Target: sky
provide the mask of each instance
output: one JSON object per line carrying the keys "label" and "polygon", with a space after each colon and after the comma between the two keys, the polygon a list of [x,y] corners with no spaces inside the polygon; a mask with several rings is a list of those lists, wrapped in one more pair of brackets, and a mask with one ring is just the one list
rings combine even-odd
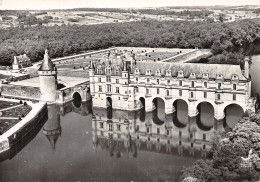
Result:
{"label": "sky", "polygon": [[87,8],[130,8],[155,7],[170,6],[203,6],[224,5],[228,6],[247,5],[260,5],[260,0],[0,0],[0,10],[9,9],[48,9],[63,9],[78,8],[82,7]]}

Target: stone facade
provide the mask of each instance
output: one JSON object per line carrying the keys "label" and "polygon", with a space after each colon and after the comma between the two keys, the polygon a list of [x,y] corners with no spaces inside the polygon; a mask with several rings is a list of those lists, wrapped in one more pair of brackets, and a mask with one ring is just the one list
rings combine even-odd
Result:
{"label": "stone facade", "polygon": [[[94,107],[100,107],[105,108],[112,104],[112,108],[124,110],[137,110],[144,106],[147,112],[154,110],[154,99],[159,98],[163,99],[165,104],[165,113],[170,114],[175,111],[174,102],[179,99],[184,100],[188,105],[188,112],[190,117],[195,117],[198,113],[198,105],[202,102],[208,102],[213,106],[214,110],[215,119],[223,119],[225,116],[224,111],[227,106],[232,104],[236,104],[242,107],[244,111],[247,109],[247,101],[251,95],[251,81],[249,75],[248,57],[245,61],[245,69],[242,71],[239,65],[226,65],[210,64],[188,63],[151,62],[136,61],[133,54],[114,52],[104,56],[96,65],[92,62],[89,70],[90,82],[90,90]],[[145,103],[141,102],[141,98],[145,99]]]}

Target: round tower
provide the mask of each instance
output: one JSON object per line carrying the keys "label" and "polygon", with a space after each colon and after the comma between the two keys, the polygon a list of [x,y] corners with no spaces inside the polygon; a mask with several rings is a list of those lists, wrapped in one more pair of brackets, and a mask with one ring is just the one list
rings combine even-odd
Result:
{"label": "round tower", "polygon": [[89,75],[90,87],[90,93],[92,97],[95,95],[95,81],[94,83],[95,70],[94,65],[92,60],[90,63],[89,71]]}
{"label": "round tower", "polygon": [[44,134],[47,138],[51,145],[51,147],[54,151],[55,150],[55,146],[58,139],[61,135],[61,131],[60,118],[59,109],[54,104],[52,105],[48,105],[48,119],[46,123],[44,124],[43,128],[43,132]]}
{"label": "round tower", "polygon": [[41,100],[43,101],[50,102],[55,102],[56,98],[57,82],[57,72],[56,68],[50,59],[48,55],[48,52],[46,48],[44,58],[38,72],[40,80]]}

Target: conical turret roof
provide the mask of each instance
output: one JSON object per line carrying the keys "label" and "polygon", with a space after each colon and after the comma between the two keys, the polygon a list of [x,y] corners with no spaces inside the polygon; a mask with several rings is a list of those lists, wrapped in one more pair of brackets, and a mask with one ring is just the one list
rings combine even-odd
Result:
{"label": "conical turret roof", "polygon": [[18,65],[18,62],[16,56],[14,56],[14,60],[13,65]]}
{"label": "conical turret roof", "polygon": [[52,71],[56,70],[53,68],[55,67],[50,58],[48,54],[48,50],[46,48],[44,58],[42,62],[41,67],[40,66],[39,71]]}

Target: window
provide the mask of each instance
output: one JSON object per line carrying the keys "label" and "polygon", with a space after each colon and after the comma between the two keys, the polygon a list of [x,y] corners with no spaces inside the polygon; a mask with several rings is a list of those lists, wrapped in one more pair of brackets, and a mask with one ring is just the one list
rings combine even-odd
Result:
{"label": "window", "polygon": [[147,128],[147,133],[149,133],[149,128]]}
{"label": "window", "polygon": [[136,92],[139,92],[139,88],[137,86],[136,88]]}
{"label": "window", "polygon": [[203,136],[203,140],[206,140],[206,134],[204,132]]}
{"label": "window", "polygon": [[109,73],[110,75],[111,71],[110,69],[106,69],[108,75]]}
{"label": "window", "polygon": [[220,94],[217,94],[217,100],[220,100],[221,96],[220,98]]}
{"label": "window", "polygon": [[117,75],[119,74],[119,70],[116,69],[115,72],[116,76]]}
{"label": "window", "polygon": [[193,138],[193,134],[191,132],[190,134],[190,138],[192,139]]}
{"label": "window", "polygon": [[169,130],[167,130],[166,133],[168,136],[170,134]]}
{"label": "window", "polygon": [[191,82],[191,87],[194,87],[194,81]]}
{"label": "window", "polygon": [[118,100],[120,100],[120,97],[118,97]]}
{"label": "window", "polygon": [[218,83],[218,89],[221,89],[221,83]]}
{"label": "window", "polygon": [[97,69],[97,73],[100,74],[102,74],[102,70],[101,69]]}
{"label": "window", "polygon": [[100,81],[98,82],[101,82],[101,78],[97,79]]}
{"label": "window", "polygon": [[119,79],[116,79],[116,83],[118,84],[119,83]]}
{"label": "window", "polygon": [[157,128],[157,134],[160,134],[160,130],[161,129]]}
{"label": "window", "polygon": [[116,93],[119,93],[119,87],[116,87]]}
{"label": "window", "polygon": [[121,125],[118,124],[117,126],[117,130],[120,131],[121,129]]}
{"label": "window", "polygon": [[190,95],[191,98],[195,97],[194,96],[193,92],[191,92]]}
{"label": "window", "polygon": [[111,92],[111,85],[107,85],[107,92]]}
{"label": "window", "polygon": [[183,81],[179,80],[179,86],[182,86],[182,82]]}
{"label": "window", "polygon": [[113,125],[111,124],[109,124],[109,131],[112,131],[113,129]]}
{"label": "window", "polygon": [[193,143],[191,143],[191,148],[193,148]]}
{"label": "window", "polygon": [[147,77],[147,83],[151,82],[150,81],[149,77],[148,79]]}
{"label": "window", "polygon": [[158,137],[157,142],[160,142],[160,139]]}
{"label": "window", "polygon": [[111,82],[111,77],[109,76],[107,76],[106,79],[107,82]]}
{"label": "window", "polygon": [[109,133],[109,139],[113,139],[113,134],[111,133]]}
{"label": "window", "polygon": [[99,92],[102,92],[102,86],[99,86]]}
{"label": "window", "polygon": [[204,82],[204,87],[207,88],[208,84],[207,82]]}
{"label": "window", "polygon": [[233,100],[236,100],[236,94],[233,94]]}
{"label": "window", "polygon": [[206,149],[206,145],[204,143],[203,148],[204,149]]}
{"label": "window", "polygon": [[157,84],[159,84],[159,79],[157,79]]}
{"label": "window", "polygon": [[182,137],[182,131],[179,131],[179,137]]}
{"label": "window", "polygon": [[138,82],[138,78],[136,78],[136,82]]}
{"label": "window", "polygon": [[103,124],[104,123],[100,122],[100,128],[103,128]]}
{"label": "window", "polygon": [[140,131],[139,130],[139,125],[137,125],[136,128],[136,132]]}
{"label": "window", "polygon": [[170,80],[168,78],[167,83],[170,84]]}
{"label": "window", "polygon": [[237,88],[236,84],[233,84],[233,90],[236,90]]}
{"label": "window", "polygon": [[166,93],[167,96],[171,95],[169,94],[169,90],[167,90]]}
{"label": "window", "polygon": [[160,92],[160,89],[158,87],[157,89],[157,94],[161,93]]}
{"label": "window", "polygon": [[207,92],[204,92],[204,98],[207,98]]}
{"label": "window", "polygon": [[146,94],[149,94],[149,89],[146,89]]}
{"label": "window", "polygon": [[179,90],[179,96],[182,96],[182,90]]}
{"label": "window", "polygon": [[179,141],[179,146],[183,145],[182,144],[182,141]]}
{"label": "window", "polygon": [[167,144],[170,144],[170,140],[167,140]]}

